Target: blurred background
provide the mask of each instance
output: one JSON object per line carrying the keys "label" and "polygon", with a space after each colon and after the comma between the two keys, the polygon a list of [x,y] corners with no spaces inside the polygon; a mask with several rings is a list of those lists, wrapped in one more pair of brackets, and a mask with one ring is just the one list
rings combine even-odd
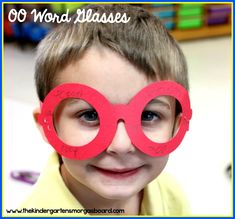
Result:
{"label": "blurred background", "polygon": [[[232,152],[232,90],[233,86],[232,61],[233,55],[231,33],[231,4],[149,4],[139,5],[160,18],[168,30],[179,42],[188,62],[190,85],[190,93],[193,115],[190,125],[190,129],[181,145],[171,156],[165,171],[174,175],[184,188],[190,202],[194,216],[231,216],[233,203],[232,189],[231,166],[233,161]],[[34,123],[32,115],[33,109],[39,105],[34,85],[35,48],[42,38],[58,24],[42,22],[34,22],[30,12],[34,9],[43,12],[45,9],[60,16],[67,12],[74,13],[81,4],[4,4],[4,105],[4,131],[3,166],[4,174],[3,179],[4,209],[17,208],[32,190],[33,185],[13,179],[10,175],[14,171],[35,171],[40,173],[45,165],[52,148],[43,141]],[[8,18],[11,8],[18,12],[24,8],[28,13],[24,22],[10,22]],[[11,14],[11,19],[14,19],[14,14]]]}

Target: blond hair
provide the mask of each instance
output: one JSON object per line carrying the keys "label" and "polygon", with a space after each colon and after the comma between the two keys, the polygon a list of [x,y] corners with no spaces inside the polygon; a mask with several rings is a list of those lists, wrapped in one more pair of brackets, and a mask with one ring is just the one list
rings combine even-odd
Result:
{"label": "blond hair", "polygon": [[56,74],[72,62],[77,60],[87,49],[93,45],[99,44],[112,50],[124,57],[132,64],[144,72],[148,78],[155,80],[163,80],[168,79],[173,80],[181,84],[187,89],[189,88],[188,81],[187,65],[183,54],[177,43],[164,27],[158,18],[152,15],[141,7],[137,7],[132,5],[122,4],[108,4],[104,5],[88,5],[84,7],[85,10],[90,9],[94,12],[107,14],[126,13],[130,20],[128,23],[103,23],[87,22],[74,24],[73,19],[69,22],[61,24],[42,40],[38,46],[35,73],[35,77],[37,92],[40,100],[43,101],[48,92],[56,86]]}

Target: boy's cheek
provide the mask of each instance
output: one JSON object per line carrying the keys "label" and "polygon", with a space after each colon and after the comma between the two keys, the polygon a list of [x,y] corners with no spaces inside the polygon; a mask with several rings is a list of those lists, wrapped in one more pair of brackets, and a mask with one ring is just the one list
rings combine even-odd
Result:
{"label": "boy's cheek", "polygon": [[67,158],[62,156],[62,160],[67,170],[73,170],[77,171],[79,169],[85,169],[86,167],[89,163],[90,159],[84,160],[75,160]]}
{"label": "boy's cheek", "polygon": [[169,155],[162,157],[152,157],[150,162],[152,167],[153,173],[157,175],[154,176],[156,177],[163,171],[167,164],[169,157]]}
{"label": "boy's cheek", "polygon": [[181,119],[182,113],[181,113],[177,115],[175,121],[173,131],[173,138],[178,132]]}

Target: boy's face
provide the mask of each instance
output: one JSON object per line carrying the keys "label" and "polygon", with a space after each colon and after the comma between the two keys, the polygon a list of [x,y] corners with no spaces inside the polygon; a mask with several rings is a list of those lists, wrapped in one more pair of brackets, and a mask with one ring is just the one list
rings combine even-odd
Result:
{"label": "boy's face", "polygon": [[[80,184],[80,187],[92,191],[105,198],[110,199],[124,199],[132,196],[140,191],[151,181],[159,175],[164,168],[168,160],[168,156],[162,157],[151,157],[138,150],[132,143],[126,131],[124,122],[120,121],[117,126],[117,130],[112,142],[106,150],[96,157],[86,160],[72,160],[62,157],[64,164],[67,183],[74,183]],[[84,55],[77,61],[69,65],[63,70],[59,72],[56,81],[57,86],[64,83],[79,83],[87,85],[97,90],[101,93],[113,104],[127,104],[136,93],[153,81],[148,81],[144,74],[119,55],[108,49],[101,47],[92,47],[86,51]],[[81,125],[81,135],[74,135],[74,126],[68,123],[69,116],[66,116],[68,111],[73,109],[74,105],[67,101],[61,107],[56,114],[55,118],[56,127],[59,137],[68,142],[76,142],[76,145],[82,145],[88,141],[97,134],[96,124],[98,119],[94,112],[85,115],[81,114],[79,123],[73,124],[77,126]],[[164,130],[161,141],[166,141],[172,137],[175,120],[175,102],[172,98],[166,97],[162,97],[164,102],[168,104],[168,114],[169,118]],[[89,107],[84,103],[82,107]],[[84,123],[89,125],[84,126]]]}

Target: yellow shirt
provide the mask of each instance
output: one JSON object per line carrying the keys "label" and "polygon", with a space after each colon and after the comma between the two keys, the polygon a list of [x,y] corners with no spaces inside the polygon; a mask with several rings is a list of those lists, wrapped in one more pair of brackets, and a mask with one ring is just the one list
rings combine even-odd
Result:
{"label": "yellow shirt", "polygon": [[[57,153],[53,153],[49,160],[44,172],[40,176],[38,181],[35,186],[31,195],[21,207],[24,212],[21,216],[43,216],[81,216],[89,216],[89,214],[84,214],[82,206],[73,195],[66,186],[60,174],[60,165]],[[141,205],[141,215],[162,216],[189,216],[190,214],[188,203],[181,189],[174,179],[168,175],[162,173],[159,177],[150,183],[144,188],[143,199]],[[36,213],[36,208],[39,213]],[[69,213],[69,209],[71,209]]]}

